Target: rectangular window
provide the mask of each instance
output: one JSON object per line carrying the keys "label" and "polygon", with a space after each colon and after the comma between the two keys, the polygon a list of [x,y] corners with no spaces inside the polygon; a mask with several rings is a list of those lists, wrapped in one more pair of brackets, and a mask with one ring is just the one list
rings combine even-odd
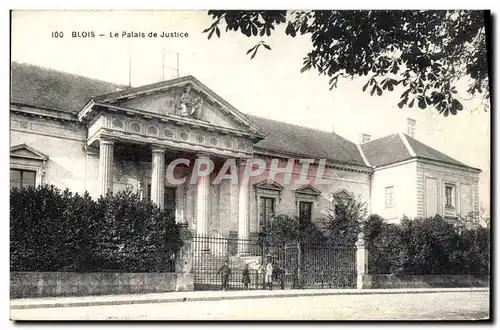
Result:
{"label": "rectangular window", "polygon": [[394,197],[393,186],[390,186],[385,188],[385,207],[387,208],[394,207]]}
{"label": "rectangular window", "polygon": [[311,221],[312,219],[312,208],[313,204],[312,202],[300,201],[299,204],[299,219],[303,221]]}
{"label": "rectangular window", "polygon": [[260,226],[263,227],[269,222],[271,217],[275,214],[275,198],[264,197],[260,197],[260,203],[259,218]]}
{"label": "rectangular window", "polygon": [[447,208],[451,208],[451,209],[455,208],[455,187],[452,185],[447,184],[446,186],[445,184],[445,207]]}
{"label": "rectangular window", "polygon": [[10,172],[10,188],[15,187],[19,188],[22,187],[35,186],[36,175],[36,171],[23,170],[15,169],[11,169]]}

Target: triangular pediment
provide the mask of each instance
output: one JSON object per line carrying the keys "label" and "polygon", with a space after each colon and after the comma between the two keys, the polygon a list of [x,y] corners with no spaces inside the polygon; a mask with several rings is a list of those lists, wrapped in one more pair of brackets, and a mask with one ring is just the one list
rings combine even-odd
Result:
{"label": "triangular pediment", "polygon": [[255,188],[270,190],[275,190],[279,191],[283,190],[284,187],[280,184],[277,182],[273,180],[264,180],[259,182],[254,185]]}
{"label": "triangular pediment", "polygon": [[297,193],[304,194],[313,195],[318,196],[316,195],[321,195],[321,191],[314,187],[310,185],[306,185],[295,189],[296,194]]}
{"label": "triangular pediment", "polygon": [[37,150],[25,144],[21,144],[19,145],[11,146],[10,151],[10,156],[13,157],[32,159],[43,161],[46,161],[48,158],[48,156]]}
{"label": "triangular pediment", "polygon": [[243,114],[192,76],[186,76],[149,85],[129,89],[99,96],[93,99],[97,104],[114,104],[112,105],[163,115],[177,116],[186,119],[200,120],[209,124],[225,128],[247,132],[259,136],[265,136],[259,127],[252,122]]}
{"label": "triangular pediment", "polygon": [[337,200],[342,199],[352,199],[353,197],[351,193],[344,189],[337,191],[334,193],[332,193],[332,195],[333,199]]}

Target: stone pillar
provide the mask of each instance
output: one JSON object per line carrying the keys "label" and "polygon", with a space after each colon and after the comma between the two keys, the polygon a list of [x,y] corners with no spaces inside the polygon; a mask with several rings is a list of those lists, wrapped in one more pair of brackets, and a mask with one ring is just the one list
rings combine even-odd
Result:
{"label": "stone pillar", "polygon": [[246,160],[240,160],[238,164],[239,168],[238,178],[239,180],[239,193],[238,216],[238,238],[241,240],[238,245],[238,251],[240,255],[244,255],[248,254],[248,245],[245,240],[249,239],[250,226],[249,221],[249,181],[244,179],[244,172],[246,168]]}
{"label": "stone pillar", "polygon": [[[197,198],[196,205],[197,207],[196,212],[197,234],[200,235],[208,235],[208,226],[209,190],[210,178],[207,174],[206,176],[201,176],[198,178],[197,189]],[[205,155],[200,155],[197,157],[201,160],[206,160],[205,163],[209,162],[209,156]]]}
{"label": "stone pillar", "polygon": [[183,246],[181,247],[176,256],[175,271],[177,278],[176,287],[176,291],[194,291],[194,280],[192,271],[193,265],[193,255],[192,246],[193,238],[191,233],[186,226],[181,226],[180,233],[181,238],[183,242]]}
{"label": "stone pillar", "polygon": [[113,166],[114,146],[114,142],[113,140],[101,138],[99,141],[99,176],[100,194],[105,195],[109,192],[113,192],[113,175],[112,170]]}
{"label": "stone pillar", "polygon": [[192,270],[192,253],[193,253],[192,249],[193,237],[191,233],[186,226],[181,225],[180,232],[180,236],[183,243],[176,256],[175,272],[180,273],[190,273]]}
{"label": "stone pillar", "polygon": [[185,224],[185,188],[184,184],[180,184],[182,185],[177,186],[176,193],[176,222],[181,224]]}
{"label": "stone pillar", "polygon": [[165,159],[164,161],[165,153],[165,149],[162,147],[152,146],[152,161],[151,184],[151,201],[156,204],[159,208],[163,209],[164,205],[164,197],[165,175]]}
{"label": "stone pillar", "polygon": [[358,239],[356,242],[356,253],[357,285],[357,289],[366,289],[371,288],[371,277],[368,273],[368,250],[366,244],[365,236],[363,232],[358,233]]}

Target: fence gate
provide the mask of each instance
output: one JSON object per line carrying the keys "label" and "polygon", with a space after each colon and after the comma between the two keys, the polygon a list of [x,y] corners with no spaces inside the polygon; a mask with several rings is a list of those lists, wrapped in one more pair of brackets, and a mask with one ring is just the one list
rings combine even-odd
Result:
{"label": "fence gate", "polygon": [[300,287],[304,288],[354,288],[356,285],[356,248],[350,247],[303,245],[301,251]]}
{"label": "fence gate", "polygon": [[243,278],[243,271],[245,264],[249,264],[249,270],[250,280],[249,289],[261,289],[263,285],[263,278],[258,273],[262,252],[262,247],[258,240],[251,239],[245,240],[237,237],[211,236],[206,236],[194,235],[192,243],[192,260],[193,264],[192,268],[195,290],[221,290],[221,275],[217,272],[227,259],[231,272],[229,279],[229,290],[240,290],[244,289]]}
{"label": "fence gate", "polygon": [[247,240],[235,237],[213,236],[204,236],[194,235],[192,243],[193,274],[195,290],[221,290],[221,275],[217,272],[227,259],[231,272],[229,279],[229,289],[234,290],[244,289],[243,278],[243,270],[245,265],[249,265],[250,283],[248,289],[262,289],[264,278],[262,271],[262,257],[269,256],[273,259],[274,268],[273,275],[275,289],[318,288],[352,288],[356,286],[356,247],[342,247],[323,244],[319,245],[312,245],[295,243],[264,247],[261,240],[251,239]]}

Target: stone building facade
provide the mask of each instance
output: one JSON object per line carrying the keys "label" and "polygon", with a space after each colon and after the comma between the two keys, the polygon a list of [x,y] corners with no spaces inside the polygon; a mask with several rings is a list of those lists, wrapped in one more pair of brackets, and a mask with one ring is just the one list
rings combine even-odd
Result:
{"label": "stone building facade", "polygon": [[[25,64],[12,63],[12,72],[10,121],[11,149],[10,158],[11,186],[49,184],[81,193],[88,191],[94,198],[109,191],[129,190],[138,193],[173,213],[178,221],[187,223],[190,229],[199,233],[214,233],[246,238],[259,231],[272,214],[300,215],[316,221],[322,217],[325,209],[338,198],[355,197],[367,202],[369,212],[379,214],[390,221],[396,221],[404,215],[411,217],[439,214],[452,219],[458,215],[478,210],[478,170],[457,161],[405,134],[395,134],[379,139],[356,144],[335,134],[244,114],[240,112],[191,75],[146,86],[131,88]],[[196,176],[194,171],[203,171],[211,166],[213,170],[209,176]],[[246,180],[241,180],[248,171],[253,174]]]}

